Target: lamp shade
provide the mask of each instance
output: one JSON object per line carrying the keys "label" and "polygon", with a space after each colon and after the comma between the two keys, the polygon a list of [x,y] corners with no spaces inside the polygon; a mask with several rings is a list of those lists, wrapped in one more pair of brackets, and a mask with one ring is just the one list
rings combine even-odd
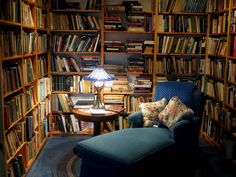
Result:
{"label": "lamp shade", "polygon": [[87,76],[83,77],[84,80],[95,81],[110,81],[115,80],[115,77],[110,76],[103,68],[99,67],[100,68],[95,68],[92,73],[91,73]]}

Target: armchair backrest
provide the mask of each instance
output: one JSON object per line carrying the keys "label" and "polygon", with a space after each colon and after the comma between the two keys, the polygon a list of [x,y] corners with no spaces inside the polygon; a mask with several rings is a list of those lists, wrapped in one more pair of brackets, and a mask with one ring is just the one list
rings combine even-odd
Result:
{"label": "armchair backrest", "polygon": [[153,101],[160,100],[158,99],[166,98],[169,100],[174,96],[178,96],[182,102],[188,106],[189,107],[193,109],[195,117],[196,116],[201,117],[203,112],[204,96],[202,92],[198,91],[196,87],[193,83],[180,81],[169,81],[165,82],[161,82],[156,85]]}

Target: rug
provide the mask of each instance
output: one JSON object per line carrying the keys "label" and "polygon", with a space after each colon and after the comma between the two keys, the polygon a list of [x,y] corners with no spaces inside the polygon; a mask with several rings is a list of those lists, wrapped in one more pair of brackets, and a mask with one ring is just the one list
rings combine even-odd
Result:
{"label": "rug", "polygon": [[78,177],[80,176],[80,172],[81,160],[77,155],[72,152],[70,152],[67,154],[61,159],[59,161],[55,168],[53,170],[53,177]]}

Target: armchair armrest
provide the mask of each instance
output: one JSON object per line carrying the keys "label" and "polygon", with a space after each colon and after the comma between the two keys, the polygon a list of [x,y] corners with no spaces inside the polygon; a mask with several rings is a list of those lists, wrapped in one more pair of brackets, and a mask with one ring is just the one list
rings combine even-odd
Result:
{"label": "armchair armrest", "polygon": [[128,116],[128,119],[130,123],[132,128],[144,127],[143,126],[143,122],[144,124],[143,120],[143,116],[141,111],[133,113]]}
{"label": "armchair armrest", "polygon": [[197,150],[199,141],[199,132],[200,122],[200,118],[196,116],[195,115],[192,119],[188,119],[182,120],[178,122],[172,127],[171,126],[172,136],[175,141],[177,146],[182,150],[180,151],[191,152]]}

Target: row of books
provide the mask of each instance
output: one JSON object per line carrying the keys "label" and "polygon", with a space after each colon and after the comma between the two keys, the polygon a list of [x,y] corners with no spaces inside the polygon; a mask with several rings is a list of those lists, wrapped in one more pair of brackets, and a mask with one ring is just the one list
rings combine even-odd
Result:
{"label": "row of books", "polygon": [[37,38],[38,42],[37,47],[37,52],[40,53],[47,52],[48,50],[47,38],[47,34],[46,34],[40,33],[42,34],[38,34]]}
{"label": "row of books", "polygon": [[206,33],[207,29],[207,21],[206,17],[202,16],[193,16],[175,15],[159,15],[158,22],[158,32],[180,32],[199,33]]}
{"label": "row of books", "polygon": [[144,50],[146,39],[145,41],[141,40],[134,40],[128,39],[124,42],[118,40],[108,41],[109,40],[105,41],[104,40],[104,44],[105,52],[119,52],[138,53],[142,53]]}
{"label": "row of books", "polygon": [[153,57],[151,56],[146,56],[138,55],[134,55],[136,56],[131,56],[128,58],[128,62],[127,71],[130,73],[138,73],[143,74],[141,73],[152,74],[153,72]]}
{"label": "row of books", "polygon": [[[50,127],[49,129],[49,116],[47,117],[43,120],[41,125],[40,126],[40,131],[41,129],[40,134],[40,142],[43,142],[45,139],[46,138],[48,137]],[[34,157],[33,155],[32,157]]]}
{"label": "row of books", "polygon": [[224,77],[224,76],[225,60],[223,59],[218,59],[212,58],[214,59],[210,59],[210,69],[209,67],[210,72],[208,73],[210,76],[214,76],[215,78],[219,78],[223,79]]}
{"label": "row of books", "polygon": [[223,15],[218,15],[220,16],[213,17],[212,22],[211,28],[211,32],[212,34],[219,33],[224,33],[228,31],[228,21],[227,17],[228,19],[227,15],[228,15],[227,13],[223,13]]}
{"label": "row of books", "polygon": [[0,56],[3,57],[7,57],[19,55],[21,54],[21,34],[16,32],[17,31],[4,31],[0,30]]}
{"label": "row of books", "polygon": [[70,112],[71,107],[71,103],[69,98],[67,94],[53,94],[51,98],[52,103],[53,101],[52,110],[54,112]]}
{"label": "row of books", "polygon": [[229,60],[228,66],[227,77],[228,81],[235,82],[236,80],[236,73],[235,75],[236,71],[236,64],[234,60]]}
{"label": "row of books", "polygon": [[35,22],[34,22],[32,14],[33,14],[32,9],[29,4],[28,4],[24,2],[22,2],[22,16],[25,18],[22,18],[23,22],[22,20],[23,25],[27,26],[31,26],[33,27],[35,26]]}
{"label": "row of books", "polygon": [[44,98],[48,96],[49,93],[50,95],[51,91],[51,79],[48,77],[44,77],[38,80],[38,90],[37,88],[38,92],[38,97],[39,101],[43,101]]}
{"label": "row of books", "polygon": [[159,2],[159,6],[160,12],[191,12],[195,13],[199,12],[201,13],[205,12],[207,1],[208,0],[177,0],[160,0]]}
{"label": "row of books", "polygon": [[[229,8],[229,1],[227,0],[221,0],[217,1],[213,0],[209,0],[206,7],[207,12],[220,12]],[[232,3],[235,4],[235,2]]]}
{"label": "row of books", "polygon": [[224,38],[217,38],[209,37],[209,42],[208,47],[209,45],[208,54],[211,55],[218,55],[225,56],[226,54],[227,44],[227,40]]}
{"label": "row of books", "polygon": [[5,94],[13,91],[21,87],[23,84],[22,72],[20,64],[16,62],[17,63],[11,63],[4,65],[3,70],[3,76],[5,79],[3,81],[3,93]]}
{"label": "row of books", "polygon": [[130,14],[126,16],[127,20],[127,30],[130,31],[135,31],[148,32],[152,32],[154,29],[154,24],[152,16],[141,14],[134,14],[136,15],[132,14],[132,15]]}
{"label": "row of books", "polygon": [[170,54],[168,53],[186,54],[200,54],[204,53],[205,49],[205,44],[204,46],[205,41],[201,38],[195,37],[188,37],[170,36],[160,36],[159,41],[159,53],[164,53]]}
{"label": "row of books", "polygon": [[222,82],[216,81],[210,78],[205,77],[207,76],[202,76],[202,82],[203,80],[202,84],[201,91],[207,94],[207,95],[220,101],[223,102],[224,92],[224,84]]}
{"label": "row of books", "polygon": [[35,45],[36,47],[36,36],[37,36],[35,32],[30,32],[30,33],[23,31],[22,40],[23,41],[22,45],[22,49],[24,54],[33,54],[35,52],[36,48]]}
{"label": "row of books", "polygon": [[19,128],[15,126],[15,127],[9,130],[6,135],[6,144],[7,142],[6,146],[7,156],[8,159],[17,152],[18,148],[24,143],[21,140],[20,134],[25,131],[22,129],[16,129]]}
{"label": "row of books", "polygon": [[36,93],[36,88],[33,86],[29,86],[25,88],[26,90],[26,105],[25,103],[26,107],[27,112],[28,111],[35,106],[37,102]]}
{"label": "row of books", "polygon": [[13,97],[12,97],[5,101],[4,106],[4,122],[5,130],[6,130],[15,122],[21,118],[22,118],[23,114],[23,109],[22,105],[23,101],[23,94],[20,94]]}
{"label": "row of books", "polygon": [[0,6],[2,9],[2,13],[0,13],[0,19],[2,19],[10,21],[19,23],[20,21],[20,2],[17,0],[9,0],[7,1],[0,1]]}
{"label": "row of books", "polygon": [[81,130],[78,119],[76,119],[74,114],[67,115],[61,114],[59,115],[53,115],[52,120],[53,127],[51,128],[54,130],[58,130],[64,133],[73,132],[73,133],[77,133]]}
{"label": "row of books", "polygon": [[33,66],[34,59],[30,58],[26,58],[25,60],[24,58],[23,65],[23,71],[24,79],[24,83],[29,83],[35,80],[36,77],[34,72],[35,70],[35,68]]}
{"label": "row of books", "polygon": [[100,34],[84,34],[76,35],[78,34],[72,35],[63,35],[57,34],[59,35],[53,35],[52,38],[52,50],[55,52],[67,52],[67,51],[71,52],[75,51],[80,52],[95,52],[99,51],[100,39]]}
{"label": "row of books", "polygon": [[[23,51],[24,54],[32,54],[35,52],[36,48],[35,49],[36,40],[38,40],[38,49],[37,47],[38,52],[47,52],[47,34],[37,34],[33,32],[27,32],[23,31],[23,34],[21,38],[21,34],[15,31],[0,31],[0,42],[1,44],[0,49],[1,53],[0,56],[3,57],[7,57],[21,55]],[[21,44],[21,39],[23,40],[22,45]],[[37,38],[35,37],[38,36]]]}
{"label": "row of books", "polygon": [[48,73],[48,61],[47,56],[41,55],[39,56],[38,57],[38,62],[37,60],[38,66],[38,77],[40,78],[44,76]]}
{"label": "row of books", "polygon": [[158,57],[158,59],[156,65],[157,73],[160,74],[171,74],[169,73],[182,74],[192,75],[199,74],[204,74],[205,70],[205,59],[198,58],[192,57],[179,57],[173,56],[171,57]]}
{"label": "row of books", "polygon": [[40,124],[42,125],[45,119],[47,119],[49,116],[50,111],[51,113],[51,101],[48,97],[46,98],[41,102],[40,101],[39,108],[39,116]]}
{"label": "row of books", "polygon": [[137,96],[124,96],[124,106],[125,110],[127,113],[136,112],[141,110],[139,105],[141,104],[139,103],[145,102],[149,102],[151,101],[151,97]]}
{"label": "row of books", "polygon": [[46,29],[47,25],[47,14],[42,11],[44,10],[40,9],[42,8],[36,7],[36,22],[37,28],[44,29]]}
{"label": "row of books", "polygon": [[81,76],[77,75],[53,75],[52,80],[52,90],[55,91],[63,91],[72,92],[89,93],[93,93],[94,91],[94,86],[92,82],[85,80],[81,79]]}
{"label": "row of books", "polygon": [[51,21],[51,29],[54,30],[100,30],[100,26],[96,17],[94,16],[87,15],[89,16],[87,16],[79,14],[68,14],[54,13],[50,13]]}
{"label": "row of books", "polygon": [[72,57],[67,57],[53,56],[52,61],[52,71],[57,72],[90,72],[100,64],[100,56],[90,55],[87,56],[83,55],[76,59]]}
{"label": "row of books", "polygon": [[225,97],[226,97],[225,102],[227,104],[231,106],[232,107],[236,107],[236,89],[235,85],[229,85],[227,88],[227,92],[225,93],[227,93]]}
{"label": "row of books", "polygon": [[48,0],[36,0],[36,5],[40,7],[45,8],[47,4]]}
{"label": "row of books", "polygon": [[205,115],[203,121],[203,130],[218,143],[221,143],[225,137],[224,138],[225,134],[224,134],[226,131],[231,132],[236,132],[236,117],[235,112],[231,111],[230,111],[227,109],[223,110],[221,104],[214,102],[211,100],[206,100],[205,111],[206,109]]}
{"label": "row of books", "polygon": [[7,175],[11,177],[19,177],[24,176],[26,172],[24,162],[24,158],[22,154],[18,154],[11,162],[8,166],[8,168]]}
{"label": "row of books", "polygon": [[151,93],[152,91],[152,78],[149,76],[144,76],[138,75],[140,76],[136,76],[135,79],[136,80],[130,81],[129,80],[129,85],[134,93]]}

